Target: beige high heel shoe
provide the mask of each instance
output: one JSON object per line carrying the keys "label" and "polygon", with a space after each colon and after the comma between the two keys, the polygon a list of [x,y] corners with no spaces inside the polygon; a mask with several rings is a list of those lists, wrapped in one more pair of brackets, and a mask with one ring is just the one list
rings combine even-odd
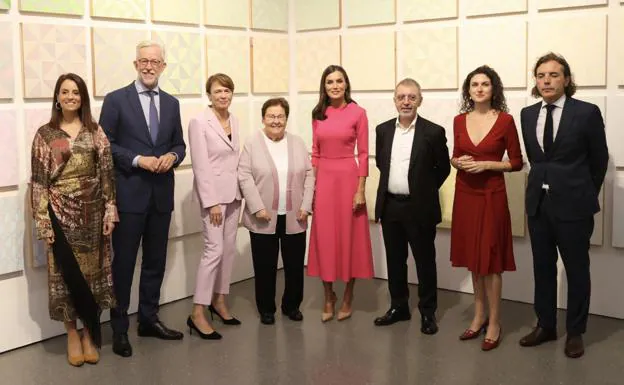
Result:
{"label": "beige high heel shoe", "polygon": [[[334,317],[335,309],[335,305],[337,301],[337,297],[335,293],[333,291],[332,293],[332,297],[330,301],[332,311],[330,312],[325,312],[325,307],[323,310],[321,317],[321,321],[324,323],[329,321],[333,319]],[[328,302],[324,303],[327,304],[327,303]]]}
{"label": "beige high heel shoe", "polygon": [[98,351],[96,347],[89,341],[88,340],[86,344],[84,337],[82,340],[83,356],[84,362],[88,363],[89,364],[96,364],[99,362],[100,356]]}
{"label": "beige high heel shoe", "polygon": [[80,354],[74,353],[75,354],[70,353],[71,349],[70,348],[70,344],[69,337],[68,335],[67,355],[67,359],[69,364],[75,367],[79,367],[83,365],[85,361],[84,359],[84,355],[82,351],[82,344],[80,350],[81,350]]}

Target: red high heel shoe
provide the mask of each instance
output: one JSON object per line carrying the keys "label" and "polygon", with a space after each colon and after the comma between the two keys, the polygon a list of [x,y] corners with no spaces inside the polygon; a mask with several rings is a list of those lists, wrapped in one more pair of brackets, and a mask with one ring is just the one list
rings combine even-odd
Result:
{"label": "red high heel shoe", "polygon": [[468,328],[459,336],[459,340],[463,341],[477,338],[481,333],[485,333],[489,324],[489,319],[486,319],[485,321],[480,328],[476,331],[472,330]]}
{"label": "red high heel shoe", "polygon": [[496,340],[488,339],[490,338],[485,338],[483,342],[481,347],[482,351],[489,351],[494,349],[498,347],[501,341],[502,333],[502,326],[499,331],[499,334]]}

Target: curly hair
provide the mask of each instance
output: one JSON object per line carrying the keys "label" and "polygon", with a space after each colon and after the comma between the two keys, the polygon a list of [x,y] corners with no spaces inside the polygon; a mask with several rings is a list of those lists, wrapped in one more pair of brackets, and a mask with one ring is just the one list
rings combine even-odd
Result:
{"label": "curly hair", "polygon": [[506,99],[504,93],[504,88],[501,79],[495,70],[487,65],[483,65],[470,72],[465,79],[462,86],[462,104],[460,110],[461,113],[473,111],[474,107],[474,102],[470,97],[469,91],[470,89],[470,82],[475,75],[482,74],[488,77],[491,82],[492,90],[491,107],[495,110],[501,112],[508,112],[508,107],[506,103]]}
{"label": "curly hair", "polygon": [[[564,89],[566,97],[572,97],[575,93],[577,87],[575,83],[572,75],[570,66],[564,57],[553,52],[548,52],[548,53],[540,57],[537,61],[533,69],[533,73],[534,77],[537,77],[537,69],[543,64],[550,61],[555,61],[560,64],[563,68],[563,73],[564,77],[569,79],[568,85]],[[540,98],[541,96],[538,89],[536,85],[531,90],[532,96],[536,98]]]}

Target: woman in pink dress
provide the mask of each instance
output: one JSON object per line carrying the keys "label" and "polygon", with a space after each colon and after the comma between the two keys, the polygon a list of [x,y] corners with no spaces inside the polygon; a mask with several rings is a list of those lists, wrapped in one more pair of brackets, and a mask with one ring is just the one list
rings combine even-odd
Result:
{"label": "woman in pink dress", "polygon": [[[320,83],[319,102],[312,111],[313,127],[312,163],[316,174],[316,180],[308,263],[308,275],[320,277],[323,282],[325,300],[321,318],[324,323],[334,318],[334,309],[337,299],[332,286],[333,282],[339,279],[346,282],[342,305],[337,317],[339,321],[349,318],[352,313],[352,303],[355,278],[371,278],[373,274],[373,266],[371,244],[365,198],[365,181],[368,174],[368,122],[365,110],[357,105],[350,97],[350,83],[344,68],[332,64],[324,70]],[[357,163],[354,155],[357,147]]]}

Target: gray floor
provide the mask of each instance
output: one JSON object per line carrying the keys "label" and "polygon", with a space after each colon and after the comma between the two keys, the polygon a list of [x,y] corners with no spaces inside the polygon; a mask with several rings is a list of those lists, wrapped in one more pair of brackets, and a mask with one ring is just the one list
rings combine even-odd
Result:
{"label": "gray floor", "polygon": [[[535,348],[520,348],[517,343],[518,339],[530,330],[533,319],[532,307],[526,304],[503,302],[503,343],[498,349],[487,353],[480,351],[480,340],[461,342],[456,338],[468,324],[471,317],[471,296],[445,291],[439,293],[439,308],[440,332],[434,336],[424,336],[419,331],[420,322],[416,310],[414,320],[382,328],[373,326],[373,319],[387,308],[386,282],[380,280],[360,281],[356,287],[355,313],[351,319],[343,322],[332,321],[326,324],[320,322],[322,295],[319,281],[307,277],[305,299],[302,310],[306,319],[300,324],[278,316],[274,327],[260,324],[255,311],[252,280],[233,285],[230,300],[232,310],[244,324],[235,327],[214,323],[224,337],[222,341],[204,341],[185,332],[184,341],[162,341],[150,338],[138,338],[133,327],[130,336],[135,355],[127,360],[112,354],[110,327],[104,325],[104,345],[100,363],[94,366],[70,367],[65,360],[66,338],[63,336],[0,355],[0,384],[212,384],[235,385],[258,384],[428,384],[487,385],[622,384],[624,375],[624,321],[591,316],[586,340],[586,355],[578,360],[567,359],[563,353],[564,335],[558,341]],[[170,326],[183,329],[191,304],[190,298],[161,307],[161,319]],[[561,312],[559,329],[562,333],[565,313]],[[415,306],[416,289],[413,285],[412,295]],[[279,274],[278,293],[283,285]],[[337,285],[339,294],[343,285]]]}

